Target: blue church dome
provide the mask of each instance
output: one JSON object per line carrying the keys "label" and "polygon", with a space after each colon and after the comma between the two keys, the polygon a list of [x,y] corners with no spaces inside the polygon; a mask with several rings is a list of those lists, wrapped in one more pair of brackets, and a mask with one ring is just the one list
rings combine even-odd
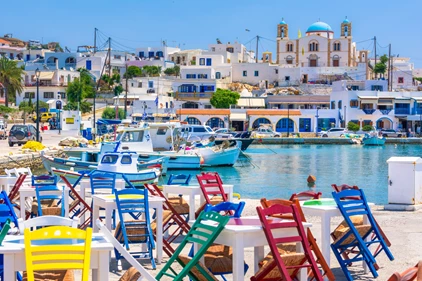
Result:
{"label": "blue church dome", "polygon": [[281,24],[286,24],[286,21],[285,23],[284,19],[283,17],[280,23]]}
{"label": "blue church dome", "polygon": [[309,27],[306,32],[308,33],[311,32],[332,32],[332,28],[326,23],[319,21],[314,23],[310,26]]}
{"label": "blue church dome", "polygon": [[347,18],[342,22],[345,23],[349,23],[350,22]]}

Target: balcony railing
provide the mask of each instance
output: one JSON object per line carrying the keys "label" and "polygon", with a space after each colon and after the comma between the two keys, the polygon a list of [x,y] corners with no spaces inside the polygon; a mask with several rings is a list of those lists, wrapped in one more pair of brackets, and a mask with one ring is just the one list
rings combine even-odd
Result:
{"label": "balcony railing", "polygon": [[375,109],[362,109],[365,113],[366,114],[372,114],[377,110]]}
{"label": "balcony railing", "polygon": [[395,108],[395,114],[405,115],[409,115],[410,113],[410,109],[408,108]]}
{"label": "balcony railing", "polygon": [[176,92],[175,94],[175,98],[178,99],[189,99],[193,100],[204,99],[209,99],[212,97],[213,93],[214,92]]}
{"label": "balcony railing", "polygon": [[387,115],[393,110],[391,109],[379,109],[379,110],[383,115]]}
{"label": "balcony railing", "polygon": [[[40,81],[39,86],[42,87],[67,87],[67,83],[46,83],[42,81]],[[36,82],[32,82],[34,83],[25,83],[25,87],[37,87]]]}

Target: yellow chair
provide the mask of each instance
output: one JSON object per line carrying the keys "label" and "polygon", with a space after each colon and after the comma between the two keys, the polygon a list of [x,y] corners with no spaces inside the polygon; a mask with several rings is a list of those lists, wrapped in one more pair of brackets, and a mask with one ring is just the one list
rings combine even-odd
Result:
{"label": "yellow chair", "polygon": [[52,226],[33,231],[26,228],[24,232],[25,254],[28,281],[34,281],[34,271],[66,270],[71,269],[82,270],[82,281],[88,281],[91,253],[92,229],[90,228],[83,230],[65,226]]}

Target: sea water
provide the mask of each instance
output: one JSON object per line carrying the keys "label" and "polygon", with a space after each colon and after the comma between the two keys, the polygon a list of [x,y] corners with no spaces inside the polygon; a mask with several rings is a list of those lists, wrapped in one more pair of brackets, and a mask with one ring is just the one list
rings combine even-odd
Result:
{"label": "sea water", "polygon": [[[204,168],[203,171],[217,171],[225,184],[234,184],[234,192],[240,193],[241,197],[258,199],[263,198],[283,198],[288,199],[292,193],[310,190],[307,184],[307,177],[312,174],[317,178],[314,190],[322,193],[324,197],[331,197],[332,188],[331,184],[341,184],[356,185],[364,190],[369,201],[378,204],[387,204],[388,172],[388,166],[386,162],[392,156],[422,156],[422,146],[404,144],[370,147],[359,145],[265,145],[259,144],[250,146],[245,153],[233,167],[216,167]],[[200,171],[169,171],[168,174],[190,173],[195,176]],[[168,176],[160,180],[161,184],[167,181]],[[194,176],[191,184],[196,184],[196,180]]]}

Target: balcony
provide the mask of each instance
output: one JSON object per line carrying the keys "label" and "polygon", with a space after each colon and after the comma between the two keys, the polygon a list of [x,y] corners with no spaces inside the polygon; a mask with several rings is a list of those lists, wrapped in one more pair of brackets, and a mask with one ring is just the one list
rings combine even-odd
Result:
{"label": "balcony", "polygon": [[365,112],[365,114],[372,114],[377,110],[375,109],[363,109],[361,110]]}
{"label": "balcony", "polygon": [[175,94],[175,98],[179,100],[194,100],[205,99],[209,99],[212,97],[213,93],[214,92],[176,92]]}
{"label": "balcony", "polygon": [[408,108],[395,108],[395,114],[398,115],[409,115],[410,113],[410,109]]}
{"label": "balcony", "polygon": [[[40,81],[39,86],[40,87],[67,87],[67,83],[49,83],[44,81]],[[25,83],[25,86],[26,88],[31,87],[35,87],[37,86],[36,82],[33,82],[29,83]]]}
{"label": "balcony", "polygon": [[393,109],[379,109],[380,112],[384,115],[388,115]]}

